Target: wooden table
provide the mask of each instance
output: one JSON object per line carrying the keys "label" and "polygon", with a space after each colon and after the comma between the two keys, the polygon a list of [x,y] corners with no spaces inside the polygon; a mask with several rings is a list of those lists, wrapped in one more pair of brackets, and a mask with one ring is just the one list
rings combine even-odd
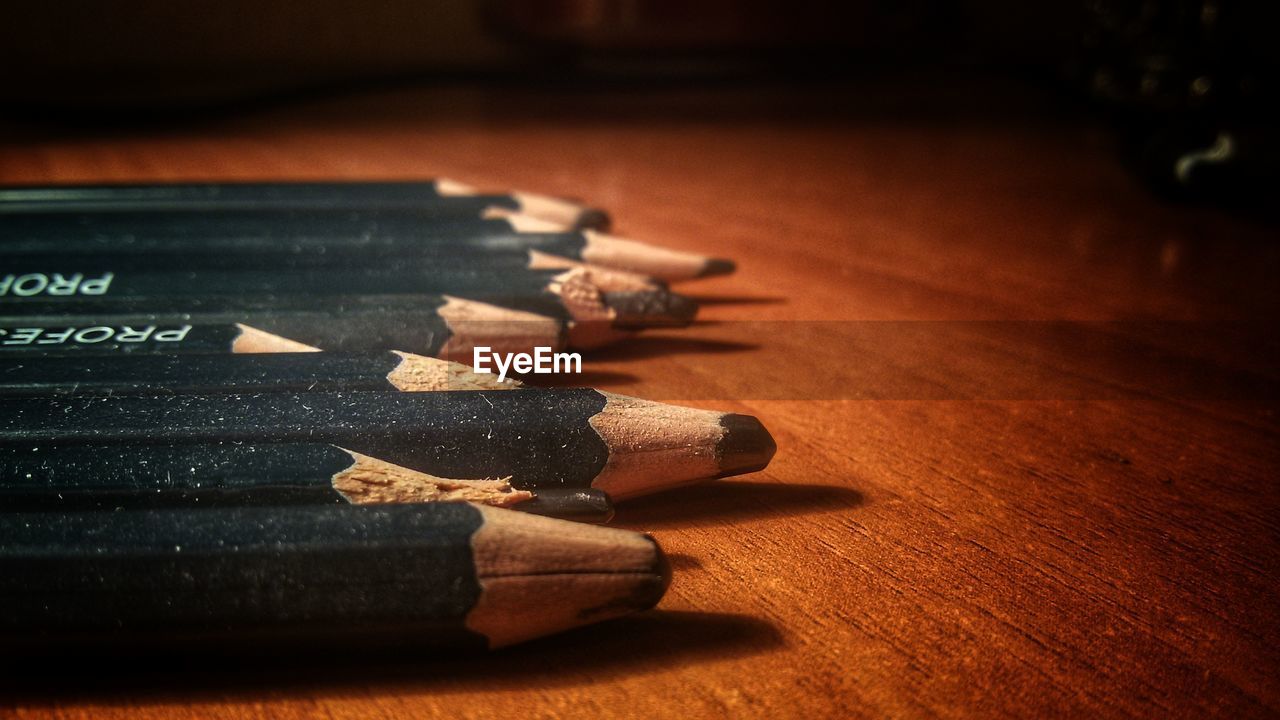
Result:
{"label": "wooden table", "polygon": [[1120,166],[1110,134],[1072,110],[1015,87],[948,85],[942,96],[846,88],[653,92],[409,90],[250,108],[197,120],[104,129],[12,126],[0,151],[0,180],[11,182],[217,177],[399,177],[448,175],[477,184],[583,196],[614,211],[618,230],[636,238],[737,258],[739,274],[684,286],[705,302],[701,323],[688,331],[656,333],[587,357],[587,381],[625,393],[758,414],[778,438],[779,454],[766,472],[636,502],[620,510],[617,525],[651,531],[673,555],[676,578],[659,610],[466,661],[317,662],[249,670],[169,667],[70,676],[11,675],[5,709],[21,717],[237,718],[804,717],[1261,717],[1280,713],[1280,626],[1277,621],[1280,527],[1274,331],[1280,246],[1265,226],[1207,209],[1169,206],[1154,199]]}

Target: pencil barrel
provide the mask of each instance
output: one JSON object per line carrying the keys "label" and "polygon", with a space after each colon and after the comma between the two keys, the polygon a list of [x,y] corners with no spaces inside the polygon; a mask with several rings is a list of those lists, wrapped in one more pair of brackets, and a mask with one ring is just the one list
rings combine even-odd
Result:
{"label": "pencil barrel", "polygon": [[510,478],[513,486],[523,488],[535,482],[545,487],[588,488],[608,460],[608,449],[589,421],[605,407],[606,397],[591,389],[548,390],[437,392],[425,393],[325,392],[75,398],[27,397],[0,398],[0,445],[165,443],[172,444],[265,443],[329,443],[414,470],[445,478]]}
{"label": "pencil barrel", "polygon": [[315,210],[339,208],[397,208],[442,215],[477,216],[486,208],[499,207],[515,211],[520,209],[520,203],[510,195],[443,195],[434,181],[411,182],[270,182],[149,184],[20,186],[0,187],[0,213],[64,212],[73,213],[104,211],[134,212],[140,207],[158,211],[225,211],[284,208]]}
{"label": "pencil barrel", "polygon": [[110,213],[94,215],[10,215],[0,225],[0,254],[9,257],[63,252],[123,257],[143,255],[186,256],[202,253],[290,253],[299,255],[340,252],[373,254],[473,254],[538,251],[580,260],[587,241],[581,233],[565,232],[518,233],[507,220],[441,220],[409,214],[375,214],[350,212],[264,213],[219,213]]}
{"label": "pencil barrel", "polygon": [[[276,392],[328,391],[341,390],[394,391],[400,389],[388,377],[406,361],[393,352],[374,353],[268,353],[253,355],[210,354],[187,357],[167,355],[146,355],[130,357],[51,357],[16,361],[0,359],[0,396],[85,395]],[[441,381],[448,380],[441,369]]]}
{"label": "pencil barrel", "polygon": [[0,632],[8,641],[145,641],[151,638],[266,642],[293,637],[336,640],[360,638],[362,642],[409,642],[455,648],[483,648],[486,639],[466,628],[466,616],[482,594],[469,542],[483,521],[479,511],[465,503],[374,507],[325,506],[68,513],[0,513]]}

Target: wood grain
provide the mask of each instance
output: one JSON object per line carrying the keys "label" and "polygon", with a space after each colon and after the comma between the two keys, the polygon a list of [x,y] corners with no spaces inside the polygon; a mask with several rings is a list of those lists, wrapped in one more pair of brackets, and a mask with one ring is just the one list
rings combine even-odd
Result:
{"label": "wood grain", "polygon": [[1265,717],[1280,714],[1280,631],[1276,611],[1280,524],[1274,333],[1280,248],[1268,227],[1210,209],[1167,206],[1150,197],[1118,163],[1108,134],[1071,110],[1015,87],[982,85],[923,95],[846,87],[809,91],[581,94],[450,90],[392,92],[265,107],[146,129],[14,128],[0,151],[0,179],[9,182],[218,177],[453,177],[476,184],[582,196],[613,211],[619,231],[637,238],[739,259],[739,274],[685,286],[706,301],[702,322],[688,331],[655,333],[586,357],[587,380],[618,392],[760,415],[779,441],[777,460],[765,473],[631,502],[620,509],[617,525],[652,531],[673,557],[676,579],[659,610],[459,663],[412,658],[315,661],[244,668],[162,666],[103,674],[39,668],[10,676],[5,710],[17,717],[224,718],[511,717]]}

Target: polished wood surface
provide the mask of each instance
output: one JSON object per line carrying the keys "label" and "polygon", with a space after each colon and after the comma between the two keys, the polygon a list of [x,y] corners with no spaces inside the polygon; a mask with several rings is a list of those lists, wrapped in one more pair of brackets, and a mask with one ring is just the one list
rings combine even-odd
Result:
{"label": "polished wood surface", "polygon": [[1280,629],[1276,613],[1280,543],[1274,330],[1280,245],[1261,221],[1156,201],[1120,165],[1110,134],[1073,110],[1016,87],[982,85],[972,98],[955,85],[921,99],[850,90],[572,93],[400,91],[254,108],[210,118],[101,130],[15,125],[0,151],[0,180],[12,182],[223,177],[263,178],[451,176],[471,183],[582,196],[615,212],[617,230],[636,238],[738,259],[738,274],[682,286],[705,302],[702,322],[689,330],[654,333],[586,357],[587,382],[629,394],[757,414],[778,438],[778,456],[766,472],[632,502],[619,511],[617,525],[651,531],[672,555],[676,577],[659,610],[465,661],[320,659],[241,669],[176,665],[63,674],[57,668],[6,674],[5,710],[19,717],[222,718],[515,717],[1260,717],[1280,714]]}

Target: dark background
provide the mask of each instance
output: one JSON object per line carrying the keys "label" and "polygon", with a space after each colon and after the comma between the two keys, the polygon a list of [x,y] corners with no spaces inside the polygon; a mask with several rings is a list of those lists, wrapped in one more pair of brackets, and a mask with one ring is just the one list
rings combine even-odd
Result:
{"label": "dark background", "polygon": [[287,102],[298,96],[404,84],[482,84],[502,88],[642,92],[659,88],[756,87],[775,99],[777,87],[822,86],[828,96],[816,108],[811,98],[798,112],[854,110],[868,101],[868,87],[881,94],[902,87],[939,96],[931,107],[988,103],[991,99],[955,91],[957,78],[998,76],[1059,95],[1102,117],[1116,131],[1117,155],[1164,197],[1260,209],[1274,201],[1277,160],[1275,94],[1278,60],[1276,3],[1209,0],[1047,0],[1039,3],[1010,0],[848,0],[464,0],[361,2],[350,0],[237,0],[198,4],[140,0],[8,4],[0,13],[0,54],[7,69],[2,106],[12,121],[98,127],[236,110],[250,103]]}

